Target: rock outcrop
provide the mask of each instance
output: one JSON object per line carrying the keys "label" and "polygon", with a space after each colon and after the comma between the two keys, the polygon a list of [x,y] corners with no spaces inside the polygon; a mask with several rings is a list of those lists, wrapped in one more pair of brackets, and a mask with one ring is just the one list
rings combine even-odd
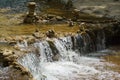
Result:
{"label": "rock outcrop", "polygon": [[[25,68],[17,62],[17,58],[19,57],[15,54],[16,53],[10,50],[0,50],[0,68],[3,69],[3,70],[0,74],[0,76],[2,76],[0,79],[11,80],[13,80],[15,78],[17,80],[33,80],[33,78],[30,72]],[[6,73],[4,73],[4,69],[5,71],[6,69]]]}

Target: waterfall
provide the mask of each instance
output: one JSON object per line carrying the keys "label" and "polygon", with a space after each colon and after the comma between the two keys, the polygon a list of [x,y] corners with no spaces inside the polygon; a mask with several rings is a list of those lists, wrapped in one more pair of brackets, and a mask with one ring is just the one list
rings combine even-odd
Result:
{"label": "waterfall", "polygon": [[74,51],[72,50],[73,46],[73,44],[71,36],[66,37],[57,39],[55,39],[54,43],[59,52],[59,53],[61,57],[61,59],[59,60],[64,61],[72,61],[77,62],[74,60],[78,59],[79,55],[80,54],[78,54]]}
{"label": "waterfall", "polygon": [[[92,37],[89,33],[85,33],[79,34],[79,33],[74,36],[69,36],[57,38],[53,38],[52,40],[48,40],[40,41],[34,43],[33,46],[37,50],[27,54],[18,60],[18,62],[29,70],[33,76],[35,80],[75,80],[88,79],[92,80],[95,78],[98,80],[105,78],[102,76],[110,76],[112,74],[108,74],[111,72],[106,72],[106,70],[101,72],[100,70],[96,70],[96,68],[95,67],[102,65],[104,65],[99,61],[101,60],[92,58],[82,57],[81,54],[88,53],[94,51],[100,50],[105,48],[105,36],[103,32],[97,32],[99,33],[95,35],[95,43],[92,38]],[[112,78],[108,78],[108,80],[110,79]],[[91,66],[92,65],[93,65],[95,66]],[[117,74],[116,72],[115,74]],[[100,78],[102,77],[104,78]],[[58,59],[55,59],[56,58]],[[119,76],[120,78],[120,75]]]}
{"label": "waterfall", "polygon": [[40,53],[37,54],[40,54],[40,58],[41,62],[48,62],[46,61],[51,62],[52,60],[52,55],[53,57],[52,51],[47,41],[45,41],[41,42],[35,43],[35,47],[38,48],[39,51],[40,49]]}

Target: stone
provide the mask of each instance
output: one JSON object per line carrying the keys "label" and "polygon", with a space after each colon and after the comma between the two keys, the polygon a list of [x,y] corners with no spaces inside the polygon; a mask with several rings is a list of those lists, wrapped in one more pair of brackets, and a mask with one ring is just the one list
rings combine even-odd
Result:
{"label": "stone", "polygon": [[69,27],[73,27],[74,25],[74,23],[70,18],[69,23]]}
{"label": "stone", "polygon": [[64,18],[60,16],[56,16],[56,20],[58,21],[62,21],[63,19]]}
{"label": "stone", "polygon": [[27,68],[25,68],[20,64],[17,62],[13,62],[12,64],[12,68],[15,69],[21,73],[21,76],[27,76],[28,78],[28,80],[34,80],[33,77]]}
{"label": "stone", "polygon": [[50,19],[55,18],[56,15],[48,14],[47,17],[48,18]]}
{"label": "stone", "polygon": [[30,43],[31,44],[35,43],[35,38],[29,38],[27,41],[29,46]]}
{"label": "stone", "polygon": [[79,14],[80,10],[76,9],[75,8],[72,12],[75,20],[77,21],[77,19],[79,19],[79,18],[80,14],[79,16],[80,12]]}
{"label": "stone", "polygon": [[28,7],[29,11],[28,15],[29,15],[33,16],[34,14],[35,9],[36,5],[36,3],[34,2],[28,2]]}
{"label": "stone", "polygon": [[[27,68],[24,68],[21,64],[20,65],[17,61],[18,56],[12,51],[10,50],[0,50],[0,66],[4,68],[5,67],[7,67],[7,69],[6,73],[11,74],[6,76],[9,78],[6,80],[11,80],[11,77],[13,80],[13,76],[10,75],[20,76],[15,80],[34,80],[33,77]],[[3,73],[2,73],[3,75],[5,74]]]}
{"label": "stone", "polygon": [[3,56],[5,56],[6,57],[14,54],[14,52],[10,50],[4,50],[3,52]]}
{"label": "stone", "polygon": [[17,44],[17,42],[15,41],[11,41],[7,43],[12,46],[13,46]]}
{"label": "stone", "polygon": [[31,16],[27,15],[24,19],[23,23],[37,23],[39,19],[36,15]]}
{"label": "stone", "polygon": [[39,29],[38,31],[36,28],[36,30],[32,35],[36,38],[38,39],[41,38],[40,35]]}
{"label": "stone", "polygon": [[56,37],[55,32],[54,30],[50,30],[46,32],[46,36],[50,38]]}
{"label": "stone", "polygon": [[13,51],[9,50],[3,50],[1,51],[0,52],[0,63],[2,63],[2,66],[6,67],[10,65],[11,65],[12,62],[16,61],[17,57],[18,58],[15,54],[14,56],[15,53]]}
{"label": "stone", "polygon": [[84,31],[85,31],[86,28],[87,30],[87,24],[85,22],[81,22],[83,23],[80,23],[79,28],[79,30]]}
{"label": "stone", "polygon": [[60,54],[56,54],[56,55],[52,57],[53,61],[58,61],[60,57]]}
{"label": "stone", "polygon": [[25,17],[23,22],[26,23],[37,23],[39,19],[38,15],[37,17],[35,11],[36,3],[34,2],[28,2],[28,7],[29,11],[26,17]]}

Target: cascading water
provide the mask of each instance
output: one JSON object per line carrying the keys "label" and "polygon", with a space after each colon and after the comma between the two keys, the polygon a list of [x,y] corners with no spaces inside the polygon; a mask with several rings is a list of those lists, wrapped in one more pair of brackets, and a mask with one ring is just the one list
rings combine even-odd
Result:
{"label": "cascading water", "polygon": [[[96,50],[100,50],[105,48],[104,41],[105,43],[105,39],[103,34],[102,36],[100,33],[96,35],[96,42],[94,42],[93,43],[92,38],[88,33],[84,34],[86,35],[78,34],[74,36],[70,36],[59,38],[55,38],[50,41],[41,41],[34,43],[34,47],[39,51],[34,51],[30,53],[27,54],[18,60],[18,62],[29,70],[33,76],[35,80],[95,80],[93,79],[100,80],[113,80],[118,78],[118,79],[120,78],[120,74],[116,73],[117,72],[108,71],[104,69],[105,65],[105,63],[99,61],[101,60],[96,58],[91,58],[80,56],[81,54],[88,53],[92,51],[95,51],[95,49],[89,49],[89,48],[97,46]],[[54,61],[54,57],[59,58],[55,60]]]}

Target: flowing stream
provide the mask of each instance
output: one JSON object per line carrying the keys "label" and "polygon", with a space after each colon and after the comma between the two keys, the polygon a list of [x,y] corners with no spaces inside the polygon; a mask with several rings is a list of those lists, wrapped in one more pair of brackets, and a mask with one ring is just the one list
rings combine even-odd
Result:
{"label": "flowing stream", "polygon": [[[74,36],[69,36],[57,38],[42,40],[38,41],[31,45],[34,49],[30,52],[26,54],[22,57],[18,59],[18,62],[23,66],[29,70],[29,71],[33,76],[35,80],[119,80],[120,78],[120,74],[109,69],[108,66],[111,67],[116,65],[104,61],[101,59],[97,57],[88,57],[85,55],[91,54],[91,55],[109,53],[113,53],[109,50],[105,50],[105,36],[103,32],[101,31],[102,32],[97,32],[97,34],[95,35],[93,34],[91,35],[87,33],[81,34],[77,34]],[[8,71],[10,72],[8,68],[4,68],[0,67],[0,79],[3,80],[8,80],[10,79],[6,76],[8,75],[15,76],[12,80],[16,80],[17,77],[16,76],[11,74],[12,73],[7,73]],[[18,44],[21,49],[22,50],[26,50],[30,47],[29,46],[25,40],[21,43],[18,42]],[[94,35],[94,40],[93,38]],[[18,74],[17,76],[19,76]],[[7,78],[9,79],[6,79]]]}
{"label": "flowing stream", "polygon": [[[81,54],[86,54],[95,51],[100,51],[104,49],[105,49],[105,40],[104,33],[98,33],[98,34],[96,37],[96,38],[95,42],[92,41],[91,36],[85,34],[84,36],[80,34],[78,34],[75,36],[70,36],[59,38],[52,39],[52,41],[41,41],[34,43],[34,45],[33,46],[38,50],[37,53],[33,52],[30,53],[25,55],[25,56],[20,59],[19,58],[19,63],[23,65],[25,67],[29,69],[35,80],[119,80],[120,76],[120,74],[116,72],[109,70],[106,69],[106,66],[113,66],[115,65],[105,62],[101,62],[101,59],[93,57],[86,57]],[[100,52],[95,52],[98,53]]]}

